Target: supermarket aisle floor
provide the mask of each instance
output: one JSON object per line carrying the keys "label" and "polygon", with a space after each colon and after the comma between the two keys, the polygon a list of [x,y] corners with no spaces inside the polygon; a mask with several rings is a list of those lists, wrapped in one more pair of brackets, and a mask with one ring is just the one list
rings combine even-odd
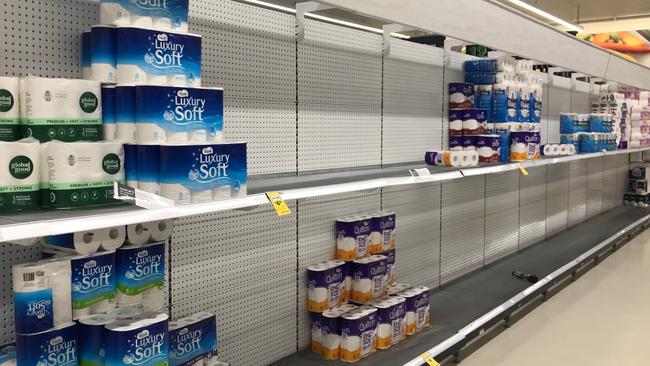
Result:
{"label": "supermarket aisle floor", "polygon": [[650,347],[648,347],[647,334],[650,324],[650,230],[647,230],[583,276],[527,315],[509,329],[502,333],[462,361],[462,366],[476,366],[493,365],[497,366],[608,365],[644,366],[650,364]]}

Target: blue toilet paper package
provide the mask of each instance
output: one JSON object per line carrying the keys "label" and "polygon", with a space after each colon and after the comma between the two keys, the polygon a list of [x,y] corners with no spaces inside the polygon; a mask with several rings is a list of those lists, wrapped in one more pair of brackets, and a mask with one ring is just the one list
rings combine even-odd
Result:
{"label": "blue toilet paper package", "polygon": [[116,123],[135,123],[135,86],[131,85],[117,85],[115,88],[115,115]]}
{"label": "blue toilet paper package", "polygon": [[83,72],[83,79],[90,79],[92,76],[91,66],[92,62],[92,36],[90,31],[82,32],[82,51],[81,64]]}
{"label": "blue toilet paper package", "polygon": [[98,315],[90,316],[80,319],[77,326],[78,334],[78,357],[80,366],[100,366],[105,365],[106,347],[106,331],[105,326],[116,321],[116,314],[100,314]]}
{"label": "blue toilet paper package", "polygon": [[230,186],[231,191],[246,195],[247,188],[247,176],[246,143],[235,143],[183,145],[161,145],[160,164],[160,179],[162,184],[181,185],[189,190],[196,191],[212,190],[224,186]]}
{"label": "blue toilet paper package", "polygon": [[175,322],[174,326],[170,323],[169,335],[170,337],[170,345],[169,360],[171,366],[190,366],[203,359],[210,358],[216,354],[218,339],[217,341],[216,319],[215,315],[210,313],[200,313]]}
{"label": "blue toilet paper package", "polygon": [[[91,63],[93,70],[93,79],[102,82],[115,82],[116,52],[116,28],[109,26],[96,25],[96,26],[91,27]],[[109,68],[99,72],[101,65],[109,66]]]}
{"label": "blue toilet paper package", "polygon": [[148,183],[160,183],[160,168],[161,164],[160,157],[161,147],[158,145],[137,145],[137,150],[136,161],[138,181]]}
{"label": "blue toilet paper package", "polygon": [[206,130],[208,141],[213,141],[222,137],[223,133],[223,126],[224,106],[223,99],[224,93],[222,88],[200,88],[182,87],[148,86],[136,86],[135,94],[136,106],[136,120],[138,124],[155,124],[167,131],[176,132],[184,132],[200,130]]}
{"label": "blue toilet paper package", "polygon": [[72,307],[74,311],[85,309],[99,302],[106,300],[110,302],[114,301],[116,285],[115,278],[115,252],[103,252],[95,255],[71,259],[72,280]]}
{"label": "blue toilet paper package", "polygon": [[138,160],[137,156],[138,152],[138,145],[132,144],[124,144],[125,158],[125,165],[124,163],[125,171],[125,178],[127,185],[131,186],[136,185],[134,188],[137,188],[138,176],[138,166],[137,164]]}
{"label": "blue toilet paper package", "polygon": [[101,5],[117,5],[122,7],[127,12],[123,13],[118,11],[113,20],[121,23],[118,18],[133,15],[139,16],[154,17],[168,19],[167,25],[172,28],[182,28],[187,26],[188,20],[188,6],[189,0],[101,0]]}
{"label": "blue toilet paper package", "polygon": [[116,287],[118,292],[128,296],[135,296],[155,287],[159,288],[164,286],[165,266],[165,246],[164,241],[143,246],[124,246],[118,249],[116,253]]}
{"label": "blue toilet paper package", "polygon": [[[201,70],[201,37],[197,35],[185,34],[130,27],[116,27],[116,53],[118,72],[121,65],[128,67],[136,67],[148,75],[163,76],[181,76],[190,85],[200,86]],[[118,74],[118,82],[120,82]]]}
{"label": "blue toilet paper package", "polygon": [[17,366],[39,366],[43,365],[64,366],[78,366],[77,335],[76,323],[71,323],[64,326],[51,329],[40,333],[32,334],[16,334]]}
{"label": "blue toilet paper package", "polygon": [[14,292],[14,320],[16,332],[22,334],[28,334],[40,332],[54,327],[53,308],[53,296],[51,287],[37,291],[29,292]]}
{"label": "blue toilet paper package", "polygon": [[123,320],[106,325],[106,354],[105,361],[107,366],[168,366],[169,347],[168,318],[167,314],[144,314],[142,319]]}

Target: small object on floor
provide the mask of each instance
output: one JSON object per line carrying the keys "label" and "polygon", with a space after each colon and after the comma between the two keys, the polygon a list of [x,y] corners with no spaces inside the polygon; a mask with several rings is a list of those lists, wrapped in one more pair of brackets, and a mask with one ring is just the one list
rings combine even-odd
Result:
{"label": "small object on floor", "polygon": [[538,281],[538,277],[535,275],[527,273],[525,273],[517,271],[513,271],[512,274],[513,277],[526,281],[532,284],[534,284]]}

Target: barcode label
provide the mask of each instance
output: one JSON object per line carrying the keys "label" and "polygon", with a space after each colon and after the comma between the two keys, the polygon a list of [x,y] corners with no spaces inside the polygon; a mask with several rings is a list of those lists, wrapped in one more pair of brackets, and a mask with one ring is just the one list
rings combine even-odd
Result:
{"label": "barcode label", "polygon": [[424,327],[425,323],[426,309],[424,308],[418,308],[417,311],[417,320],[416,329],[420,329]]}
{"label": "barcode label", "polygon": [[23,281],[28,282],[36,281],[35,280],[35,276],[37,275],[33,272],[31,273],[24,273],[23,276]]}

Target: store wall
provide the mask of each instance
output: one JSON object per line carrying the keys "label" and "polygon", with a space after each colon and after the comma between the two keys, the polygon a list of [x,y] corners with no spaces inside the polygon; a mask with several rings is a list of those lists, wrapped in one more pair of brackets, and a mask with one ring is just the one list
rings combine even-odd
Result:
{"label": "store wall", "polygon": [[[203,309],[217,313],[221,356],[233,365],[268,364],[307,346],[309,339],[309,322],[306,310],[306,266],[335,256],[334,220],[340,216],[382,209],[398,213],[397,274],[399,281],[436,288],[622,203],[628,156],[622,155],[532,169],[527,177],[515,172],[469,178],[449,183],[416,185],[306,199],[291,203],[292,216],[279,218],[268,208],[216,213],[177,220],[170,250],[170,312],[174,319]],[[203,35],[204,84],[226,88],[226,137],[249,142],[249,174],[256,176],[309,174],[313,171],[421,161],[425,149],[447,147],[446,83],[462,80],[462,63],[468,56],[395,39],[389,56],[383,57],[381,36],[308,19],[304,41],[295,41],[295,17],[229,0],[191,0],[190,31]],[[0,45],[0,74],[79,78],[80,33],[97,21],[97,2],[88,0],[27,2],[10,0],[0,3],[0,37],[6,41]],[[576,93],[556,86],[545,89],[544,139],[559,143],[559,112],[570,111]],[[36,259],[39,249],[0,245],[0,269],[3,299],[9,299],[11,264]],[[0,344],[13,340],[11,301],[0,302]]]}

